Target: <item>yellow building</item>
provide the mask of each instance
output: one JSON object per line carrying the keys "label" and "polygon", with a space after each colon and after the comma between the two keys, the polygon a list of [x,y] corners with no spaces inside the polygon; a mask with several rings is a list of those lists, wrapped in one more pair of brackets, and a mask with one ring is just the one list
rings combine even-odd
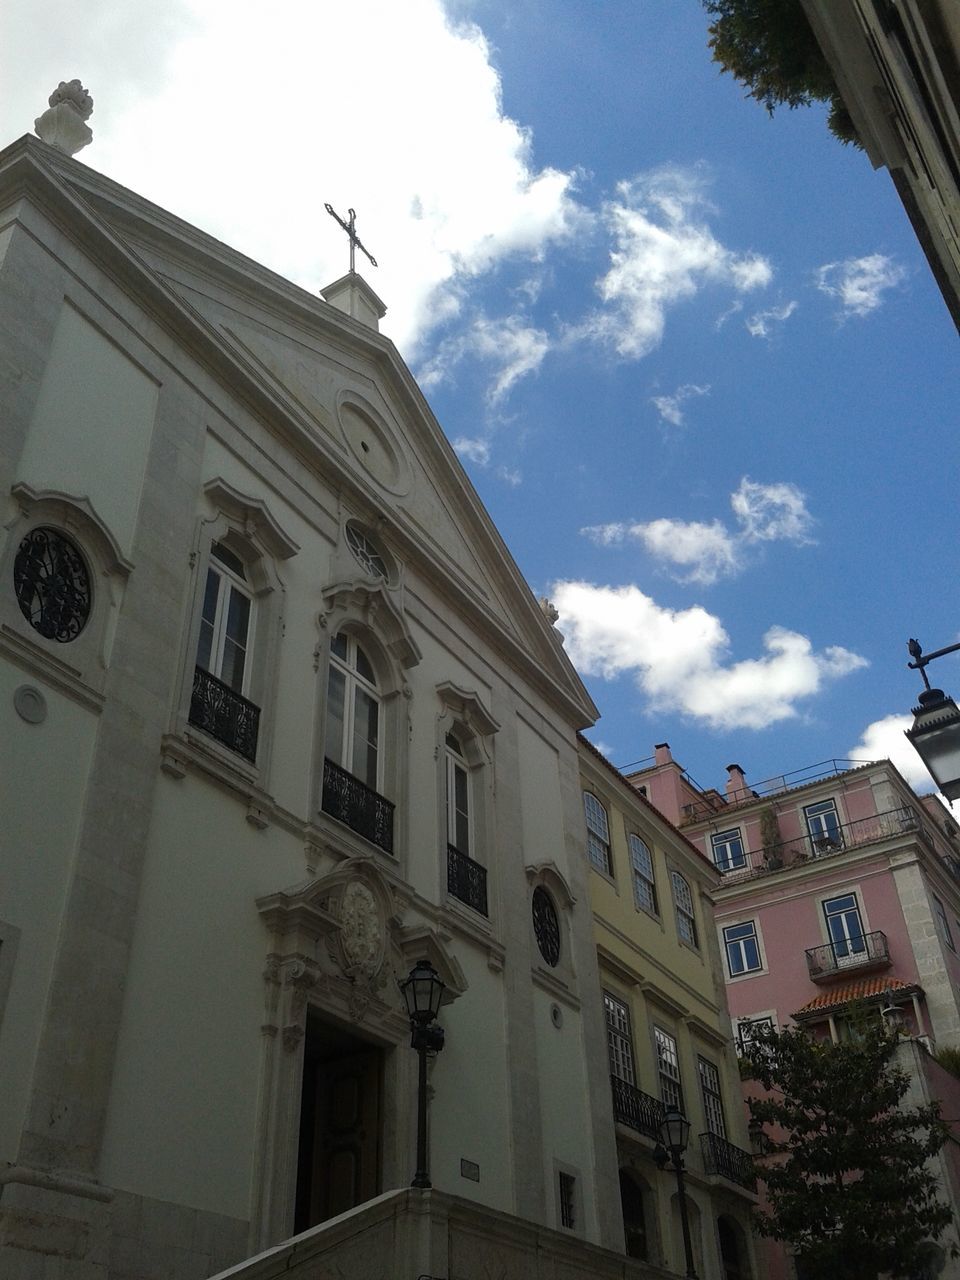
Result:
{"label": "yellow building", "polygon": [[615,1125],[627,1253],[684,1273],[684,1254],[677,1178],[670,1164],[661,1172],[656,1157],[660,1123],[666,1106],[676,1106],[692,1124],[684,1162],[690,1235],[697,1275],[703,1280],[744,1280],[757,1275],[749,1222],[754,1193],[746,1123],[713,917],[712,895],[719,879],[711,863],[583,737],[579,740],[585,824],[585,845],[609,1053],[612,1117]]}

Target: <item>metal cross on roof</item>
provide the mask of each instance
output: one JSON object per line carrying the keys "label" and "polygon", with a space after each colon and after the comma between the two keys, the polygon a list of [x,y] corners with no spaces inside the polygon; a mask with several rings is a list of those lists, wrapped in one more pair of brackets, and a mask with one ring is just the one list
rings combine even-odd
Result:
{"label": "metal cross on roof", "polygon": [[367,257],[374,267],[378,266],[377,261],[361,242],[355,232],[356,212],[352,207],[348,209],[349,219],[346,221],[340,217],[329,203],[325,203],[325,208],[328,214],[335,219],[346,232],[350,243],[350,272],[355,273],[355,251],[358,247]]}

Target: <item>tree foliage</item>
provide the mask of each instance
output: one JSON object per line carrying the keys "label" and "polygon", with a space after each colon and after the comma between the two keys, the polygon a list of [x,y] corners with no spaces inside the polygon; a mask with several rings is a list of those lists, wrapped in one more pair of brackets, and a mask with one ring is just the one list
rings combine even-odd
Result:
{"label": "tree foliage", "polygon": [[861,146],[853,121],[840,96],[834,77],[807,19],[800,0],[702,0],[704,7],[714,20],[709,28],[714,60],[748,88],[748,95],[761,103],[771,114],[777,106],[800,107],[822,100],[830,104],[828,124],[835,136],[845,143]]}
{"label": "tree foliage", "polygon": [[764,1158],[759,1173],[766,1183],[769,1211],[757,1211],[757,1230],[792,1246],[802,1272],[823,1280],[875,1280],[880,1272],[899,1278],[924,1275],[937,1239],[953,1217],[950,1208],[939,1200],[937,1177],[926,1162],[942,1148],[948,1134],[937,1104],[915,1107],[903,1105],[911,1077],[892,1062],[897,1040],[874,1025],[862,1028],[856,1038],[836,1044],[815,1040],[802,1030],[774,1031],[758,1027],[744,1065],[744,1076],[764,1089],[749,1100],[752,1124],[762,1123]]}

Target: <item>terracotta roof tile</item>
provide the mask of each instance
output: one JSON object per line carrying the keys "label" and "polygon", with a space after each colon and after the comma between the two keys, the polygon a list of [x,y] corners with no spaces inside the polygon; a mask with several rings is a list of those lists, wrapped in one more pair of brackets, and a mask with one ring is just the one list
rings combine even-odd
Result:
{"label": "terracotta roof tile", "polygon": [[820,995],[798,1009],[795,1016],[806,1015],[818,1011],[828,1011],[862,999],[881,996],[887,990],[906,993],[917,989],[915,984],[909,984],[899,979],[890,977],[871,977],[848,983]]}

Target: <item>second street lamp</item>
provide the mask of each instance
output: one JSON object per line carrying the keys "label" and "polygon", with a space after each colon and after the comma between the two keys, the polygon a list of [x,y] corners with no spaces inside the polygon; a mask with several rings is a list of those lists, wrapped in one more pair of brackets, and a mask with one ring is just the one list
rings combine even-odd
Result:
{"label": "second street lamp", "polygon": [[697,1280],[693,1255],[685,1188],[683,1154],[687,1146],[691,1124],[676,1106],[667,1106],[659,1127],[660,1142],[654,1152],[654,1158],[662,1170],[672,1161],[677,1182],[679,1206],[686,1267],[685,1274],[686,1280]]}
{"label": "second street lamp", "polygon": [[953,644],[925,656],[917,639],[910,639],[908,648],[913,660],[907,666],[920,672],[925,687],[914,710],[914,725],[905,733],[943,795],[950,801],[960,799],[960,710],[955,702],[940,689],[931,688],[925,669],[928,663],[937,658],[960,650],[960,644]]}
{"label": "second street lamp", "polygon": [[441,1052],[444,1042],[444,1031],[435,1021],[440,1005],[445,985],[428,960],[424,959],[418,962],[409,975],[399,986],[404,998],[411,1026],[411,1046],[419,1054],[418,1091],[417,1168],[411,1186],[424,1189],[430,1188],[426,1117],[427,1109],[427,1054]]}

